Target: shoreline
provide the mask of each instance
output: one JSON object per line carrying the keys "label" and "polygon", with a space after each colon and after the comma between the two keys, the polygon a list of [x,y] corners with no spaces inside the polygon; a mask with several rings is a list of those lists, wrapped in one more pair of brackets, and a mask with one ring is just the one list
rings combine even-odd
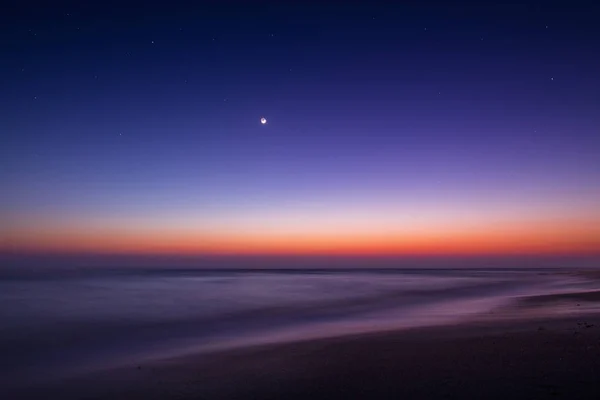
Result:
{"label": "shoreline", "polygon": [[400,395],[410,398],[463,398],[472,396],[484,398],[542,398],[600,398],[600,387],[594,384],[600,375],[600,344],[600,315],[596,313],[553,318],[498,320],[481,319],[459,324],[347,335],[325,338],[262,345],[146,361],[138,365],[105,370],[11,394],[13,399],[26,399],[52,396],[56,398],[134,399],[163,398],[193,399],[282,398],[387,398]]}

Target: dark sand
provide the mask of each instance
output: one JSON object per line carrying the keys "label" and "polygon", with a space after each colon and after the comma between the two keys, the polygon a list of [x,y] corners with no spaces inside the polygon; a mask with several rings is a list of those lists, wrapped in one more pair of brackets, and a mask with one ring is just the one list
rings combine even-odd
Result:
{"label": "dark sand", "polygon": [[315,340],[295,343],[267,345],[203,355],[193,355],[96,373],[44,387],[31,387],[26,391],[13,392],[1,397],[7,399],[31,398],[50,399],[356,399],[557,399],[600,399],[600,317],[579,317],[522,322],[491,321],[451,326]]}

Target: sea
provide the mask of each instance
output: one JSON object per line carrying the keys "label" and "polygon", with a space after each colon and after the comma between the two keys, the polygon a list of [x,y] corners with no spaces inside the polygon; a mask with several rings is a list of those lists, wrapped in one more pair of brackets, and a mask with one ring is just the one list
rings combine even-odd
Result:
{"label": "sea", "polygon": [[10,275],[0,277],[0,382],[52,378],[120,365],[135,364],[147,359],[176,356],[193,352],[199,353],[252,345],[396,329],[457,323],[504,309],[525,297],[600,289],[599,276],[552,269],[351,269],[293,269],[247,270],[141,269],[137,268],[81,274]]}

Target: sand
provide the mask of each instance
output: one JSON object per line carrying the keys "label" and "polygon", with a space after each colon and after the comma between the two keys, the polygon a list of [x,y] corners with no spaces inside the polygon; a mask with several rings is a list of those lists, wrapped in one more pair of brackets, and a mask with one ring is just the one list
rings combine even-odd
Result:
{"label": "sand", "polygon": [[39,387],[15,388],[3,398],[118,399],[431,399],[557,399],[600,399],[600,318],[591,316],[532,321],[482,321],[450,326],[413,329],[405,331],[340,337],[282,344],[276,344],[154,361],[95,373]]}

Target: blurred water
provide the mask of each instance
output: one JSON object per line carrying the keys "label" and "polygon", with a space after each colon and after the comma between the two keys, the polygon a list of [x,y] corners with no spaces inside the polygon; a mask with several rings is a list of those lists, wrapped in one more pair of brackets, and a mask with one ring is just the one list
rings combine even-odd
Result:
{"label": "blurred water", "polygon": [[541,272],[537,270],[479,270],[309,271],[176,271],[163,270],[73,277],[14,278],[0,281],[0,350],[3,355],[0,376],[13,378],[39,375],[39,371],[77,369],[111,362],[117,359],[133,361],[137,358],[169,353],[178,349],[193,347],[200,350],[208,350],[234,343],[238,345],[264,341],[289,340],[372,330],[446,323],[487,312],[510,301],[513,297],[592,288],[596,283],[580,276]]}

